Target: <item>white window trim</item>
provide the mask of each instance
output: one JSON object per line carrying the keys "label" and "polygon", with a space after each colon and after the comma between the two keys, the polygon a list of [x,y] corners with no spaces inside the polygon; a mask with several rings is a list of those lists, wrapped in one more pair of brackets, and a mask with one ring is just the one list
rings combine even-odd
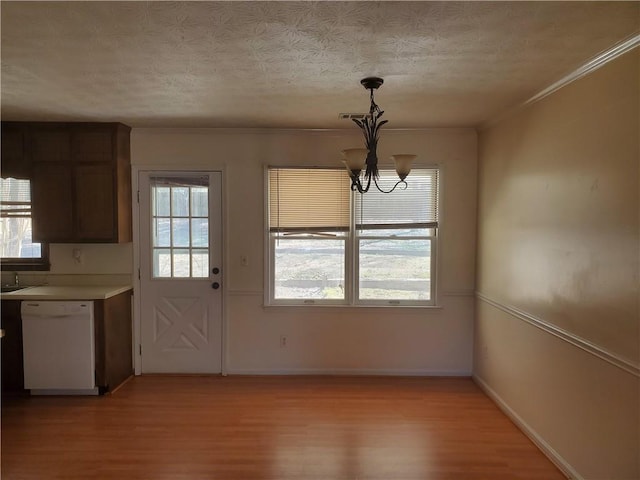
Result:
{"label": "white window trim", "polygon": [[[358,238],[355,233],[355,220],[353,195],[350,196],[350,228],[346,239],[345,260],[345,282],[347,286],[344,300],[328,299],[274,299],[274,282],[270,281],[275,270],[275,255],[273,255],[275,238],[271,233],[269,227],[269,179],[268,174],[269,168],[298,168],[291,165],[265,165],[263,175],[264,195],[263,231],[264,249],[264,307],[304,307],[383,308],[411,308],[440,309],[438,281],[440,274],[440,251],[439,244],[443,227],[443,199],[444,169],[442,165],[434,164],[414,164],[412,169],[437,169],[439,178],[438,191],[438,224],[436,235],[421,237],[416,238],[432,238],[431,249],[431,263],[430,300],[360,300],[356,298],[356,280],[358,276],[359,262],[354,261],[358,251]],[[305,166],[301,168],[328,168],[324,167]]]}

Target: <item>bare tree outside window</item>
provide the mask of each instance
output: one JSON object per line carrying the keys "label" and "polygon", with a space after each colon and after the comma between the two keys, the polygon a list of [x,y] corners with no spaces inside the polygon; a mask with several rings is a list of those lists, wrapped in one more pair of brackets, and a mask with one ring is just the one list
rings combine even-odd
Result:
{"label": "bare tree outside window", "polygon": [[30,180],[8,178],[0,180],[0,252],[2,259],[37,259],[42,257],[42,244],[34,243],[32,239],[32,230],[30,184]]}

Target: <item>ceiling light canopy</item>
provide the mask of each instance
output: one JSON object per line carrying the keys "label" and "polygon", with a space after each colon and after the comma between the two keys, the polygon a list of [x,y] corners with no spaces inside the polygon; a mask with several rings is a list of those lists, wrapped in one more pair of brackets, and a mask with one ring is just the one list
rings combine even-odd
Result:
{"label": "ceiling light canopy", "polygon": [[[408,187],[405,180],[411,169],[411,164],[417,155],[409,154],[397,154],[391,156],[395,163],[397,173],[400,180],[389,190],[385,191],[379,186],[377,181],[379,177],[378,168],[377,146],[379,138],[379,130],[389,120],[379,120],[384,113],[374,101],[374,90],[378,89],[383,83],[383,79],[378,77],[368,77],[361,80],[361,84],[370,92],[370,107],[369,114],[362,119],[351,118],[363,132],[365,139],[365,148],[351,148],[342,151],[343,161],[348,169],[351,180],[351,190],[365,193],[370,189],[372,179],[377,189],[383,193],[389,193],[395,190],[400,184],[402,189]],[[361,173],[364,168],[365,172],[361,179]]]}

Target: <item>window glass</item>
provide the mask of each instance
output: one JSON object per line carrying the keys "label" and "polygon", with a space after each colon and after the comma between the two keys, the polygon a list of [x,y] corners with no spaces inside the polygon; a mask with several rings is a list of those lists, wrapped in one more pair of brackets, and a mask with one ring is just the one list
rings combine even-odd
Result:
{"label": "window glass", "polygon": [[430,281],[431,265],[430,240],[426,239],[364,239],[359,241],[359,284],[358,296],[359,300],[431,300],[431,288]]}
{"label": "window glass", "polygon": [[345,299],[345,239],[312,238],[296,238],[292,239],[278,238],[274,240],[275,272],[274,299]]}
{"label": "window glass", "polygon": [[[399,188],[390,193],[382,193],[373,188],[363,194],[350,191],[350,180],[346,171],[341,169],[269,168],[268,173],[268,228],[270,261],[268,302],[272,301],[277,304],[332,303],[375,305],[430,305],[434,303],[435,263],[434,253],[438,227],[438,169],[413,169],[404,188]],[[397,179],[395,172],[384,170],[380,172],[379,185],[393,184]]]}
{"label": "window glass", "polygon": [[0,183],[0,254],[4,268],[29,269],[48,269],[48,245],[33,241],[32,234],[31,187],[28,179],[1,178]]}
{"label": "window glass", "polygon": [[153,277],[158,278],[208,278],[209,262],[208,177],[188,177],[184,178],[154,177],[151,179],[152,211],[152,249]]}

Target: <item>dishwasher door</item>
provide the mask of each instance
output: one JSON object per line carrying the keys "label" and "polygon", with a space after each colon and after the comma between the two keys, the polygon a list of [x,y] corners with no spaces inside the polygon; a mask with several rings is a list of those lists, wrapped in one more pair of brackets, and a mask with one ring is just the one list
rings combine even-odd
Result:
{"label": "dishwasher door", "polygon": [[95,384],[95,351],[93,301],[22,301],[21,313],[23,332],[24,389],[30,389],[32,395],[45,394],[65,394],[98,395],[98,390]]}

